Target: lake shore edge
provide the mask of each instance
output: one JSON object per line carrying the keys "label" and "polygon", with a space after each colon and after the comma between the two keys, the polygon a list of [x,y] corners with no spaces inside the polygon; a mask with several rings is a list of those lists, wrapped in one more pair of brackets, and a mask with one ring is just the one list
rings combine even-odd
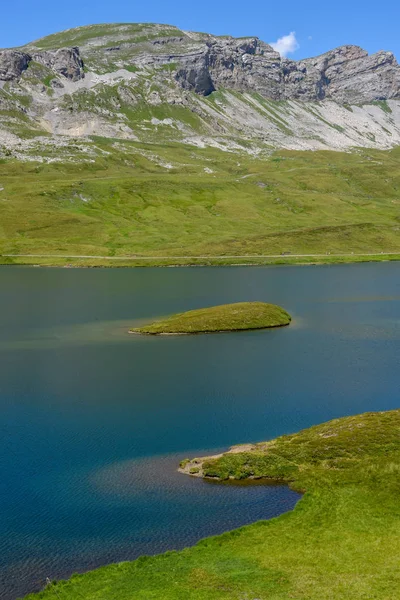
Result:
{"label": "lake shore edge", "polygon": [[206,335],[219,334],[236,333],[254,331],[261,331],[269,329],[275,329],[283,327],[287,327],[290,323],[283,325],[274,325],[258,327],[230,329],[213,330],[205,331],[181,332],[172,333],[166,332],[156,333],[152,333],[129,330],[128,334],[132,335],[153,337],[186,336]]}
{"label": "lake shore edge", "polygon": [[322,255],[318,254],[312,255],[261,257],[252,256],[244,257],[199,257],[189,257],[185,259],[146,257],[109,256],[105,257],[83,257],[64,255],[60,256],[30,255],[0,255],[0,265],[7,266],[57,267],[74,268],[133,268],[160,267],[174,268],[197,267],[236,267],[301,265],[305,266],[366,263],[371,262],[383,262],[400,261],[400,252],[389,253],[341,254]]}
{"label": "lake shore edge", "polygon": [[[400,576],[397,559],[399,544],[400,519],[398,514],[397,495],[398,486],[396,465],[400,464],[400,409],[388,411],[372,412],[336,419],[265,442],[233,446],[228,452],[182,462],[178,470],[186,474],[224,481],[266,477],[271,480],[286,482],[292,489],[305,493],[293,509],[275,518],[257,522],[217,536],[203,539],[194,546],[153,556],[145,556],[134,561],[110,565],[58,582],[49,582],[42,592],[25,596],[26,600],[53,598],[59,592],[72,594],[88,600],[116,586],[119,592],[118,598],[125,600],[135,592],[144,597],[157,594],[170,600],[186,597],[198,597],[199,585],[204,599],[229,598],[231,592],[267,597],[272,588],[277,598],[295,597],[311,600],[327,597],[344,599],[342,581],[346,577],[346,594],[351,587],[351,598],[362,598],[365,590],[364,579],[368,579],[368,590],[378,598],[388,598],[395,585],[394,580]],[[221,573],[219,566],[229,552],[229,562]],[[190,473],[190,465],[201,466],[201,472]],[[376,544],[383,534],[386,543],[381,547]],[[315,551],[320,559],[315,563]]]}

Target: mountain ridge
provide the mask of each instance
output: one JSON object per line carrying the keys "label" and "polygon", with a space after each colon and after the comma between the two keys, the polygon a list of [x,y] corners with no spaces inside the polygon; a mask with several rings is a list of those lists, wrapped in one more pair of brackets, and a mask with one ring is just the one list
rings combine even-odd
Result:
{"label": "mountain ridge", "polygon": [[[260,93],[271,99],[292,99],[321,100],[327,97],[350,103],[354,100],[354,90],[347,98],[343,95],[350,90],[335,87],[330,91],[329,86],[340,74],[347,78],[356,75],[367,75],[364,70],[368,71],[369,80],[373,77],[374,81],[367,81],[358,92],[357,100],[366,101],[383,100],[400,97],[400,68],[393,53],[383,50],[370,54],[359,46],[347,44],[333,49],[317,56],[298,60],[284,58],[269,45],[256,36],[235,37],[231,36],[222,36],[182,30],[170,25],[152,24],[104,24],[69,29],[34,41],[17,49],[27,57],[22,66],[36,57],[40,59],[47,46],[50,53],[69,50],[70,56],[65,62],[81,60],[79,43],[86,36],[79,37],[79,33],[88,34],[89,42],[81,44],[83,48],[82,59],[90,46],[99,46],[98,41],[107,41],[107,32],[118,27],[123,31],[136,26],[138,35],[129,40],[130,35],[120,35],[120,45],[100,46],[105,52],[121,52],[122,47],[150,43],[161,47],[181,44],[184,51],[184,42],[191,41],[197,44],[201,60],[200,65],[196,65],[197,53],[188,52],[175,55],[170,52],[159,54],[156,62],[169,65],[174,58],[182,59],[186,53],[190,65],[183,64],[175,79],[185,81],[189,89],[206,95],[218,89],[221,79],[239,87],[239,91],[248,91],[244,78],[229,77],[229,71],[256,71],[257,65],[252,57],[257,57],[263,69],[262,76],[268,83]],[[190,69],[195,69],[208,71],[206,85],[197,87],[190,79]],[[389,81],[376,82],[375,70],[382,76],[384,66],[390,66]],[[78,39],[71,46],[55,44],[51,49],[51,41],[70,36],[69,41],[73,43],[78,31]],[[276,83],[277,77],[273,72],[278,67],[283,71],[278,74],[280,89],[276,90],[270,79]],[[352,62],[350,72],[340,73],[340,67]],[[84,70],[73,74],[73,78],[84,78]],[[23,50],[36,49],[32,57]],[[260,86],[258,79],[260,74],[255,72],[255,82]],[[104,35],[96,35],[100,27]],[[214,75],[215,83],[211,80],[211,71]],[[131,62],[142,62],[142,57]],[[227,72],[221,74],[221,65]],[[10,54],[14,49],[7,49]],[[89,34],[94,30],[94,36]],[[194,48],[186,47],[188,51]]]}
{"label": "mountain ridge", "polygon": [[65,147],[71,137],[78,139],[91,152],[93,135],[144,142],[171,141],[199,146],[209,145],[231,151],[243,151],[253,154],[267,153],[276,148],[301,149],[350,149],[356,147],[390,148],[400,143],[400,68],[392,52],[383,51],[370,55],[359,46],[345,45],[316,57],[295,61],[282,57],[268,44],[256,37],[215,36],[205,33],[183,31],[173,26],[157,24],[102,24],[74,28],[42,38],[18,48],[0,50],[0,153],[11,152],[18,158],[37,158],[42,151],[40,147]]}

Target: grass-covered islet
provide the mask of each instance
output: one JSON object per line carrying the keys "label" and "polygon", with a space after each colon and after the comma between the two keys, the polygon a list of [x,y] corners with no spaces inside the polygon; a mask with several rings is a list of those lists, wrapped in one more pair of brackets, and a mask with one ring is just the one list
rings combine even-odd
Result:
{"label": "grass-covered islet", "polygon": [[140,327],[131,329],[130,333],[153,335],[196,334],[260,329],[285,326],[290,323],[291,317],[282,307],[262,302],[241,302],[199,309],[177,314]]}

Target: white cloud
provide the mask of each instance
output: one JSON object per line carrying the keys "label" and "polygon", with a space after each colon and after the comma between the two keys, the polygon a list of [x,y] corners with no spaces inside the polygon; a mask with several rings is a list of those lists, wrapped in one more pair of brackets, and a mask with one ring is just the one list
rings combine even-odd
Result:
{"label": "white cloud", "polygon": [[284,36],[280,38],[275,42],[270,42],[271,47],[282,55],[280,56],[287,56],[287,54],[295,52],[300,46],[296,38],[295,32],[290,32],[289,34]]}

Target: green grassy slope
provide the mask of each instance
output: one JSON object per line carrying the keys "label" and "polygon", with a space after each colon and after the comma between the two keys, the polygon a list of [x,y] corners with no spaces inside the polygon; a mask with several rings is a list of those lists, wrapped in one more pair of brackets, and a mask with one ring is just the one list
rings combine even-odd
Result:
{"label": "green grassy slope", "polygon": [[57,596],[71,600],[85,599],[146,600],[280,600],[292,598],[307,600],[371,599],[396,600],[400,586],[400,568],[398,558],[400,551],[400,411],[372,413],[336,420],[266,444],[257,445],[244,453],[230,454],[205,466],[213,475],[243,477],[252,473],[291,481],[296,488],[307,491],[293,511],[273,520],[260,522],[220,536],[204,540],[192,548],[153,557],[144,557],[134,562],[108,566],[48,587],[43,593],[29,596],[30,600],[49,599]]}
{"label": "green grassy slope", "polygon": [[0,161],[0,215],[0,254],[61,254],[115,256],[195,256],[323,253],[360,253],[400,251],[400,149],[386,152],[366,150],[353,153],[281,151],[263,159],[211,149],[202,149],[176,144],[154,145],[95,139],[99,154],[93,163],[22,163],[12,160]]}
{"label": "green grassy slope", "polygon": [[[115,23],[109,24],[105,24],[89,25],[67,30],[50,35],[35,41],[31,45],[44,50],[53,50],[65,47],[74,46],[84,46],[99,38],[104,38],[103,47],[109,47],[114,34],[115,39],[126,44],[150,40],[156,37],[164,37],[184,35],[177,27],[166,25],[147,23]],[[96,44],[95,48],[102,47]]]}

